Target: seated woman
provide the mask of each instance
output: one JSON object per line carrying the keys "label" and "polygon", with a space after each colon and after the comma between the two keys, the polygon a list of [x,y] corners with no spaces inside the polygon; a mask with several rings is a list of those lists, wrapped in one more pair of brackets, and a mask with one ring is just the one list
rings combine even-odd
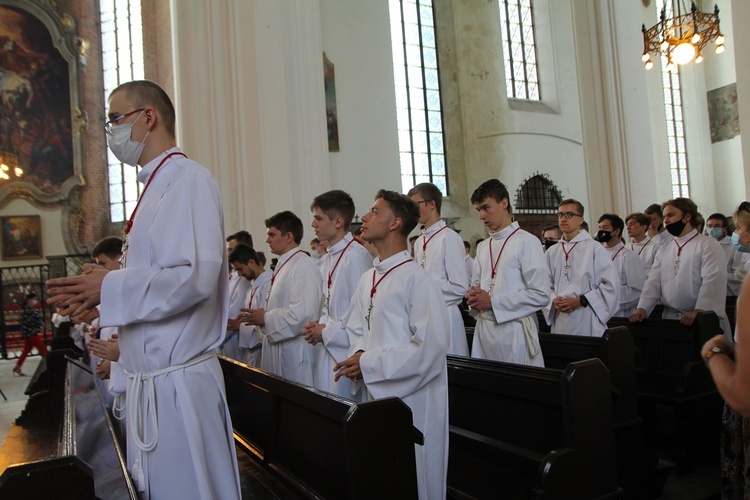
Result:
{"label": "seated woman", "polygon": [[[750,280],[745,278],[738,298],[737,315],[734,343],[730,341],[723,335],[718,335],[706,342],[702,352],[721,395],[726,402],[722,422],[721,452],[722,458],[722,498],[743,498],[744,494],[750,493],[750,412]],[[744,201],[734,214],[735,231],[732,237],[732,243],[739,252],[750,252],[750,202]]]}

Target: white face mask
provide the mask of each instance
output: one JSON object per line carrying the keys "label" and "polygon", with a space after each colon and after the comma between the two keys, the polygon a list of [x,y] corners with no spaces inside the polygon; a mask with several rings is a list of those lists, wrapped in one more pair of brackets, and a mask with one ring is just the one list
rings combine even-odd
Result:
{"label": "white face mask", "polygon": [[107,137],[109,149],[120,162],[133,166],[136,166],[143,150],[145,145],[145,141],[149,131],[144,138],[142,143],[132,140],[131,136],[132,130],[132,126],[139,120],[143,113],[143,111],[132,124],[113,125]]}

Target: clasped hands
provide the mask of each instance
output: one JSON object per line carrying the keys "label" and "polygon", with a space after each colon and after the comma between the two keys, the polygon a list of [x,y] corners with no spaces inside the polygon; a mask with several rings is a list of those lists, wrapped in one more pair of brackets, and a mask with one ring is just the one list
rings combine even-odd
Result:
{"label": "clasped hands", "polygon": [[[265,314],[265,309],[259,309],[241,308],[240,312],[245,314],[240,314],[236,319],[241,323],[249,325],[265,326],[265,320],[264,318]],[[239,323],[237,328],[239,330]]]}
{"label": "clasped hands", "polygon": [[47,280],[46,284],[49,297],[46,303],[50,305],[57,304],[64,309],[59,310],[59,314],[84,321],[96,316],[95,309],[100,303],[102,283],[108,272],[104,267],[93,264],[84,264],[82,273],[78,276],[57,278]]}
{"label": "clasped hands", "polygon": [[573,311],[581,306],[580,298],[577,296],[573,297],[557,297],[552,300],[554,306],[559,312],[568,313]]}

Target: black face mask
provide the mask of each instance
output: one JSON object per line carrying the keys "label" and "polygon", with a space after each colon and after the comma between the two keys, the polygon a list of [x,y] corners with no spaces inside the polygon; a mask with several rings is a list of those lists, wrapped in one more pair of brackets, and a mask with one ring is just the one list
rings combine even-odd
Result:
{"label": "black face mask", "polygon": [[599,230],[594,240],[600,242],[607,242],[611,240],[612,238],[612,232],[610,231],[603,230]]}
{"label": "black face mask", "polygon": [[667,225],[666,226],[666,230],[673,236],[678,237],[683,231],[687,224],[682,218],[680,220]]}
{"label": "black face mask", "polygon": [[543,244],[544,244],[545,250],[547,250],[557,243],[557,241],[553,240],[545,240]]}

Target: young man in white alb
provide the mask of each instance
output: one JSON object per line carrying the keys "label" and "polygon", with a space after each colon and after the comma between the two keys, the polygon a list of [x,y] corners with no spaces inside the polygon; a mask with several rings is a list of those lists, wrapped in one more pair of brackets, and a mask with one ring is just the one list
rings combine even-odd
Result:
{"label": "young man in white alb", "polygon": [[624,222],[620,217],[614,214],[604,214],[598,219],[599,230],[595,239],[600,242],[608,252],[620,278],[620,292],[619,296],[620,306],[613,316],[627,317],[635,311],[646,277],[643,262],[636,254],[626,247],[622,240],[622,233],[624,229]]}
{"label": "young man in white alb", "polygon": [[649,274],[657,251],[660,246],[649,237],[648,232],[651,222],[651,218],[644,214],[635,212],[628,215],[625,219],[625,223],[628,237],[630,241],[626,246],[638,256],[642,260],[646,277]]}
{"label": "young man in white alb", "polygon": [[317,196],[312,203],[313,220],[311,224],[318,239],[327,242],[327,252],[321,259],[322,291],[324,298],[324,303],[320,318],[310,322],[303,328],[303,336],[310,345],[315,357],[314,386],[318,389],[351,399],[360,399],[347,379],[334,383],[333,366],[349,357],[350,340],[343,320],[349,308],[361,275],[372,267],[373,260],[369,252],[352,235],[348,229],[355,214],[355,205],[350,195],[340,190],[332,190]]}
{"label": "young man in white alb", "polygon": [[261,326],[263,338],[261,369],[306,385],[313,386],[313,353],[302,335],[303,327],[308,323],[319,318],[323,301],[320,271],[316,264],[300,246],[303,234],[303,226],[301,221],[293,212],[285,211],[276,214],[265,221],[267,229],[267,242],[272,253],[278,256],[278,262],[271,277],[269,289],[262,307],[246,311],[246,323]]}
{"label": "young man in white alb", "polygon": [[651,273],[645,284],[636,312],[630,316],[630,322],[644,321],[659,302],[665,306],[662,318],[669,319],[679,319],[683,324],[692,325],[697,314],[702,311],[714,311],[719,317],[721,327],[727,337],[731,339],[732,333],[726,316],[725,307],[727,279],[725,254],[716,240],[700,235],[693,225],[697,212],[697,208],[694,202],[687,198],[676,198],[663,203],[664,222],[667,230],[673,238],[658,251]]}
{"label": "young man in white alb", "polygon": [[584,218],[584,208],[581,203],[573,199],[568,199],[561,202],[559,207],[558,218],[563,237],[558,244],[552,246],[545,254],[549,272],[549,282],[552,289],[551,300],[544,312],[552,333],[571,334],[587,336],[602,336],[606,328],[606,323],[619,308],[619,278],[610,256],[600,244],[593,240],[587,231],[581,228]]}
{"label": "young man in white alb", "polygon": [[247,313],[252,309],[262,308],[270,286],[271,272],[265,269],[258,254],[250,247],[244,244],[238,244],[230,254],[229,259],[236,273],[251,284],[242,300],[242,306],[237,316],[229,320],[230,327],[238,331],[238,344],[241,351],[241,361],[251,366],[260,367],[263,337],[260,328],[256,325],[247,324]]}
{"label": "young man in white alb", "polygon": [[497,179],[491,179],[479,186],[472,195],[471,201],[491,235],[478,246],[476,263],[472,286],[468,293],[468,303],[473,313],[478,316],[472,348],[472,357],[537,366],[545,366],[538,339],[537,311],[549,303],[550,292],[548,272],[543,250],[537,238],[519,227],[518,223],[512,221],[512,211],[506,186]]}
{"label": "young man in white alb", "polygon": [[442,194],[435,185],[428,183],[415,185],[407,194],[420,208],[419,223],[425,227],[420,237],[415,241],[414,248],[415,261],[422,266],[442,291],[449,317],[451,332],[450,354],[465,356],[469,355],[464,325],[459,306],[468,289],[469,281],[464,260],[465,253],[462,239],[455,231],[449,228],[441,218]]}
{"label": "young man in white alb", "polygon": [[424,435],[424,446],[415,445],[419,499],[445,499],[448,455],[448,392],[446,356],[449,342],[448,316],[444,306],[444,299],[437,285],[411,257],[407,249],[407,236],[416,225],[419,214],[417,206],[405,195],[381,189],[369,213],[362,218],[362,238],[376,244],[379,256],[374,263],[374,269],[363,274],[356,290],[345,322],[352,339],[350,357],[335,366],[337,380],[344,376],[356,381],[362,380],[366,389],[365,399],[370,400],[392,396],[401,398],[412,410],[414,426]]}

